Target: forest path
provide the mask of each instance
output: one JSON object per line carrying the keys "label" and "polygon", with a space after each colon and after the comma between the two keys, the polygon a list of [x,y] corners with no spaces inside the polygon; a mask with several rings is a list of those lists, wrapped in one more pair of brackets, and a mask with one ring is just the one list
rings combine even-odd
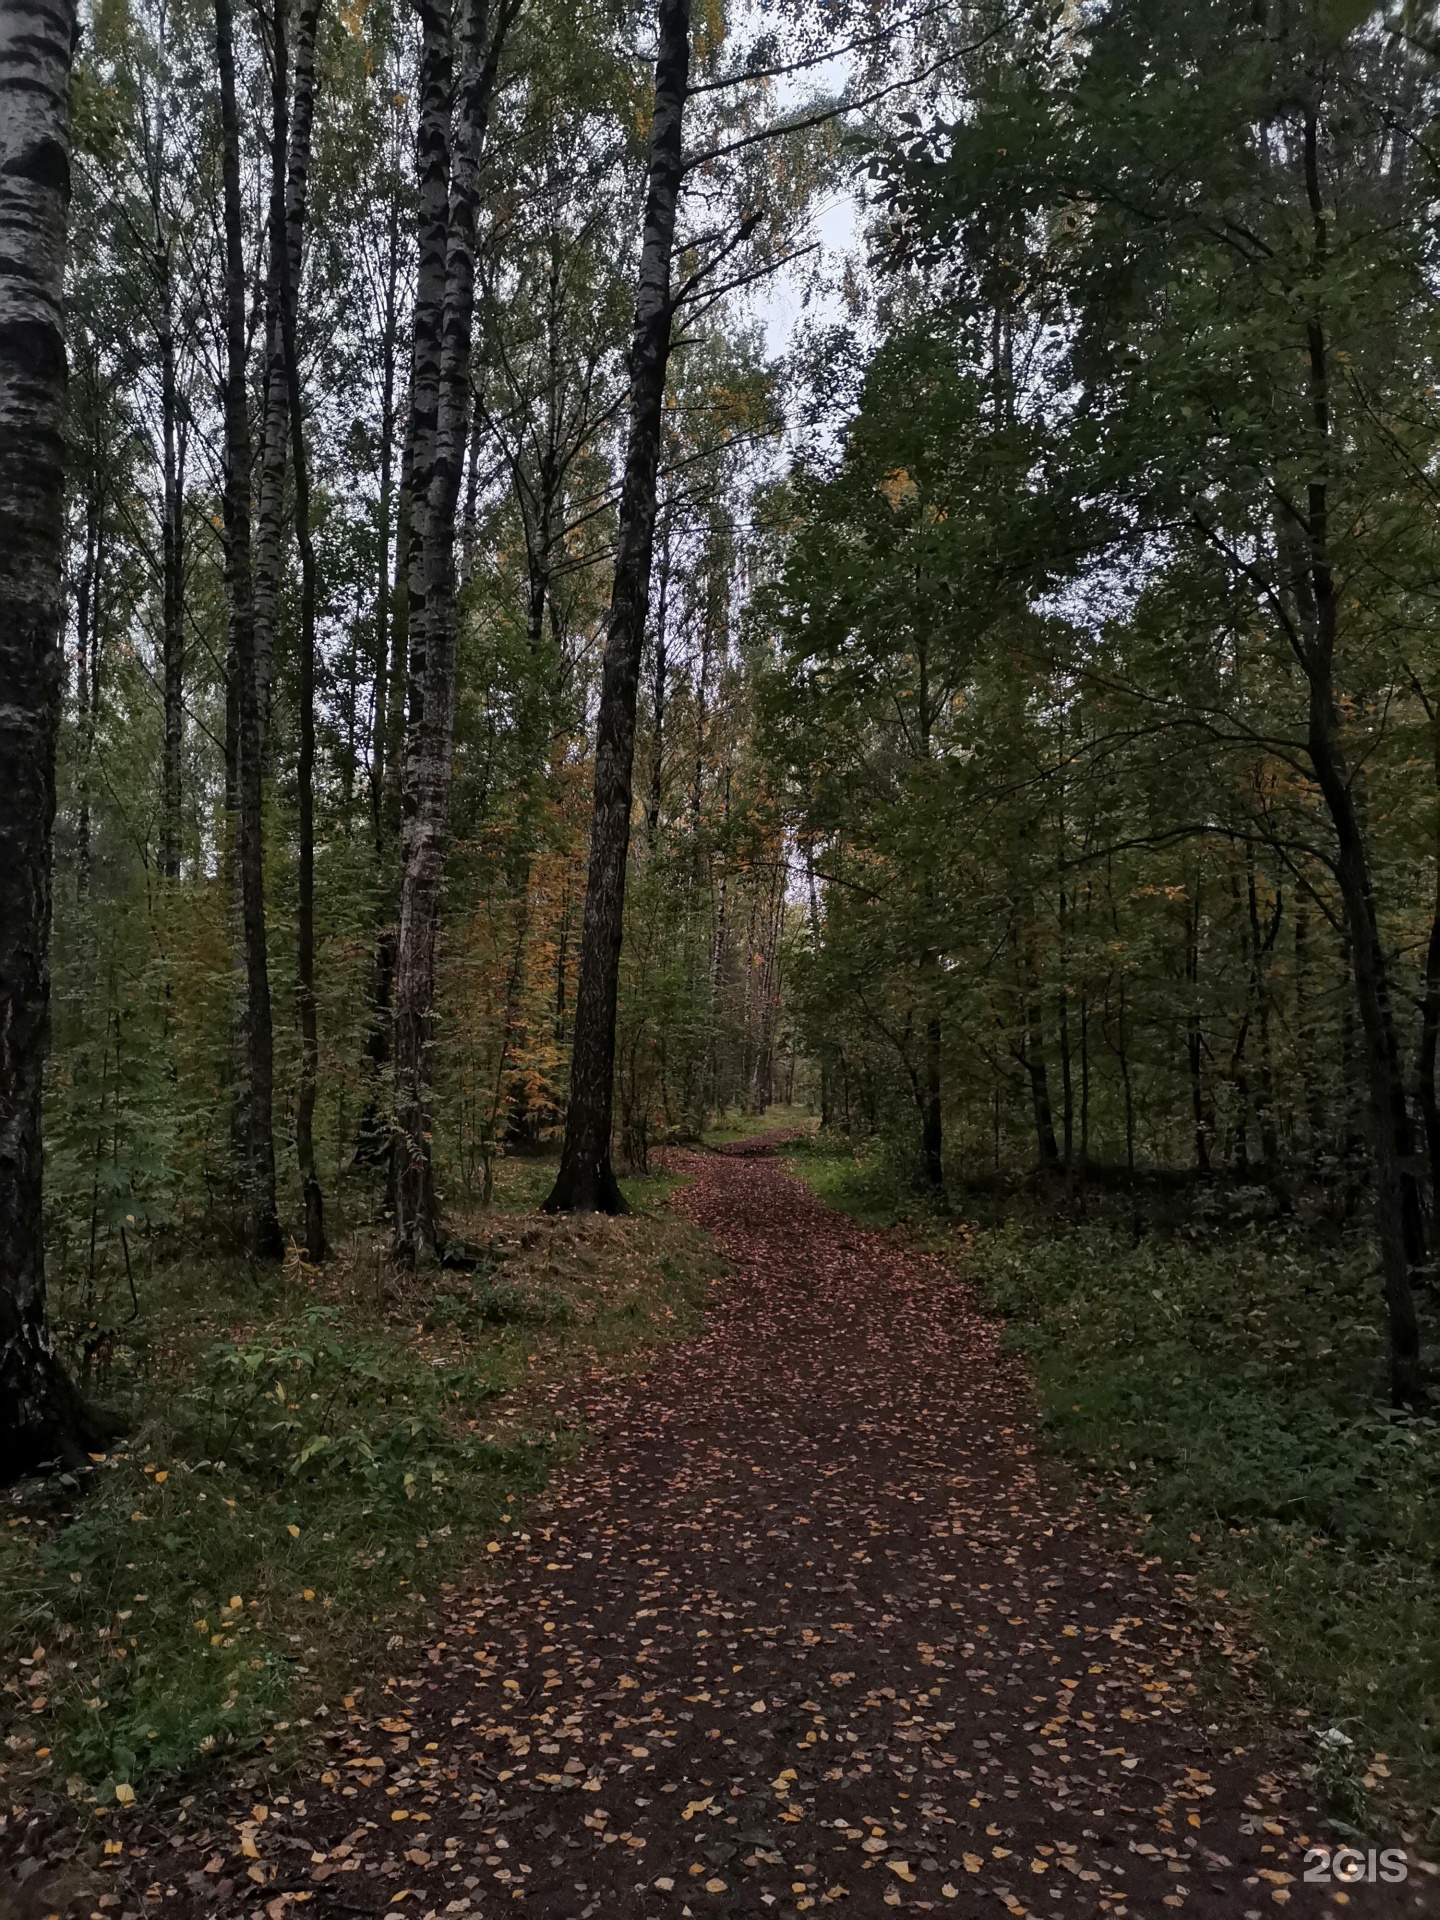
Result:
{"label": "forest path", "polygon": [[[560,1920],[912,1912],[977,1915],[1256,1916],[1286,1905],[1333,1912],[1329,1891],[1299,1881],[1308,1810],[1301,1792],[1205,1732],[1187,1707],[1195,1634],[1163,1568],[1144,1565],[1086,1501],[1057,1491],[1038,1464],[1025,1374],[945,1267],[828,1209],[763,1149],[684,1158],[693,1180],[672,1203],[718,1238],[731,1263],[701,1336],[668,1350],[644,1376],[597,1385],[595,1403],[563,1410],[589,1424],[597,1439],[491,1562],[500,1579],[457,1598],[410,1674],[369,1687],[331,1772],[257,1822],[238,1817],[174,1859],[160,1912],[529,1916]],[[1414,1912],[1420,1887],[1354,1889],[1348,1912]]]}

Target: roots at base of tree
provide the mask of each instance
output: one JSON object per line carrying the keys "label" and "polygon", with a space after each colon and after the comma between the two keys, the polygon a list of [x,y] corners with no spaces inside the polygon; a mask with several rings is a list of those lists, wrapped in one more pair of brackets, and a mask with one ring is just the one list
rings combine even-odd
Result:
{"label": "roots at base of tree", "polygon": [[579,1165],[567,1164],[563,1157],[556,1181],[541,1210],[547,1213],[572,1213],[595,1212],[618,1216],[629,1214],[631,1209],[618,1184],[609,1156],[598,1161]]}
{"label": "roots at base of tree", "polygon": [[94,1405],[83,1395],[55,1356],[49,1355],[42,1363],[43,1377],[18,1395],[0,1394],[11,1402],[0,1410],[0,1487],[25,1476],[51,1468],[68,1469],[85,1465],[89,1455],[107,1449],[126,1429],[116,1414]]}

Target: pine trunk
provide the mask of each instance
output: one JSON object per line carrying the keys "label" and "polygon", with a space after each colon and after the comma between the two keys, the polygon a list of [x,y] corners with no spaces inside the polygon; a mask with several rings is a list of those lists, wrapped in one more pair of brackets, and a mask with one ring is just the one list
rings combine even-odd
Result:
{"label": "pine trunk", "polygon": [[596,738],[596,769],[568,1109],[560,1168],[546,1211],[627,1211],[612,1168],[611,1146],[617,998],[632,801],[637,697],[654,540],[662,420],[673,311],[671,265],[683,168],[682,136],[689,63],[689,0],[659,0],[655,103],[642,250],[630,354],[630,408],[616,557]]}
{"label": "pine trunk", "polygon": [[69,179],[67,92],[77,24],[73,0],[10,0],[0,11],[0,620],[0,1035],[0,1420],[0,1482],[58,1456],[74,1461],[113,1432],[111,1425],[86,1407],[57,1359],[46,1321],[41,1119],[43,1074],[49,1038],[51,854],[62,665],[64,499],[63,436],[66,366],[61,305]]}

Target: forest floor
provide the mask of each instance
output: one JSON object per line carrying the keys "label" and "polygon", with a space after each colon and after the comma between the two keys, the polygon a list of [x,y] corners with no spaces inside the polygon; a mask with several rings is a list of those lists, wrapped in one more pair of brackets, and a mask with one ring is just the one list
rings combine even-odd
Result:
{"label": "forest floor", "polygon": [[670,1204],[717,1239],[729,1262],[701,1331],[664,1350],[644,1374],[547,1387],[555,1419],[584,1423],[593,1441],[445,1601],[427,1643],[392,1656],[330,1705],[329,1763],[285,1785],[197,1799],[166,1821],[135,1808],[105,1814],[96,1914],[488,1916],[519,1909],[539,1920],[612,1920],[901,1911],[1158,1920],[1182,1911],[1252,1920],[1283,1907],[1388,1914],[1435,1912],[1433,1878],[1341,1888],[1304,1882],[1303,1853],[1326,1832],[1302,1782],[1301,1753],[1283,1738],[1237,1746],[1200,1712],[1196,1677],[1213,1651],[1193,1588],[1039,1456],[1028,1373],[944,1261],[828,1209],[759,1142],[674,1160],[689,1180]]}

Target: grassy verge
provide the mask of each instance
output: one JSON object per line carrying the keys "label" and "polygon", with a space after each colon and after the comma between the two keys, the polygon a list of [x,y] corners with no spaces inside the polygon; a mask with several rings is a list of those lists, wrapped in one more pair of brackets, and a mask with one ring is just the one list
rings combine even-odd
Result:
{"label": "grassy verge", "polygon": [[[1018,1199],[1009,1219],[964,1236],[964,1266],[1032,1362],[1043,1425],[1056,1450],[1096,1474],[1139,1518],[1150,1549],[1194,1571],[1206,1614],[1227,1626],[1219,1642],[1232,1662],[1257,1649],[1254,1670],[1277,1710],[1302,1716],[1336,1819],[1360,1831],[1403,1827],[1412,1841],[1440,1842],[1440,1425],[1432,1418],[1396,1414],[1381,1402],[1374,1260],[1363,1241],[1325,1246],[1280,1232],[1229,1232],[1221,1219],[1189,1232],[1140,1237],[1105,1223],[1073,1225],[1040,1218]],[[794,1162],[824,1197],[872,1225],[895,1220],[883,1166],[817,1144]]]}
{"label": "grassy verge", "polygon": [[626,1183],[636,1214],[627,1219],[517,1217],[550,1169],[521,1161],[502,1166],[495,1210],[461,1224],[474,1268],[411,1278],[391,1267],[378,1232],[356,1233],[319,1273],[298,1267],[258,1280],[244,1268],[178,1263],[141,1286],[136,1317],[113,1330],[102,1394],[131,1417],[130,1439],[79,1481],[18,1489],[0,1510],[0,1791],[63,1785],[76,1800],[149,1797],[215,1768],[286,1764],[306,1742],[325,1702],[384,1648],[402,1646],[483,1540],[512,1525],[557,1455],[576,1440],[536,1410],[543,1380],[632,1363],[694,1324],[719,1262],[700,1233],[652,1205],[674,1181]]}
{"label": "grassy verge", "polygon": [[749,1114],[735,1110],[716,1115],[705,1127],[702,1141],[707,1145],[724,1145],[787,1130],[809,1131],[815,1128],[817,1121],[811,1109],[798,1105],[774,1104],[762,1114]]}

